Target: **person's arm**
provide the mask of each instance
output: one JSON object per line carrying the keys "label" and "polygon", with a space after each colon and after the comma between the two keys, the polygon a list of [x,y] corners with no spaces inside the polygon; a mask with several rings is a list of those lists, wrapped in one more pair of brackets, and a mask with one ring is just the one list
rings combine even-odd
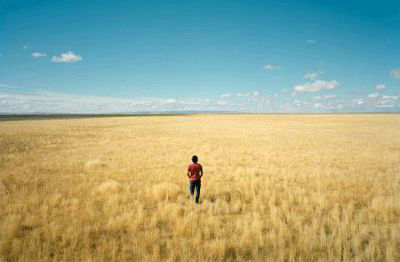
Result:
{"label": "person's arm", "polygon": [[200,171],[200,179],[203,175],[203,170],[201,166]]}
{"label": "person's arm", "polygon": [[187,177],[190,178],[190,167],[188,167],[187,173]]}

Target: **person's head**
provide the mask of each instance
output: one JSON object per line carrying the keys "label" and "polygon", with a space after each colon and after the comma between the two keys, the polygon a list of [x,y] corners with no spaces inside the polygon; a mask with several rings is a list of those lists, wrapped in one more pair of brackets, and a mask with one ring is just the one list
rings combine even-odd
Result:
{"label": "person's head", "polygon": [[192,156],[192,161],[193,163],[197,163],[198,161],[198,157],[195,155]]}

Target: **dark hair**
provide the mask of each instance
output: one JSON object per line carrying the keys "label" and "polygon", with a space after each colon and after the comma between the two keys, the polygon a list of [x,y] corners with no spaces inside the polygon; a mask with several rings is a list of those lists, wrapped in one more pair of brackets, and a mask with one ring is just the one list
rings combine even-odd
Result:
{"label": "dark hair", "polygon": [[198,161],[198,157],[195,155],[192,156],[192,161],[193,163],[197,163]]}

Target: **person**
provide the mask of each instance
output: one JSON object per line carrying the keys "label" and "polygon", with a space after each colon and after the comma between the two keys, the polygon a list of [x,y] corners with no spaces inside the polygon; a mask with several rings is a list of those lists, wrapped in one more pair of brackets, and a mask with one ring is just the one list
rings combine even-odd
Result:
{"label": "person", "polygon": [[192,163],[188,166],[188,170],[187,175],[190,180],[189,189],[190,197],[193,199],[195,188],[196,190],[196,203],[199,203],[200,194],[201,182],[201,178],[203,175],[203,170],[201,164],[198,163],[198,158],[195,154],[192,157]]}

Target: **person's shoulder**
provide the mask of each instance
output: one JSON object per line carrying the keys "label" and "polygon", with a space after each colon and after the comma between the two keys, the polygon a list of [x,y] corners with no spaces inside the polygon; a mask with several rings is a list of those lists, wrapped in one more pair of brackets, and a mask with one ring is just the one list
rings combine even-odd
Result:
{"label": "person's shoulder", "polygon": [[202,166],[199,162],[198,165],[201,169],[202,167]]}

